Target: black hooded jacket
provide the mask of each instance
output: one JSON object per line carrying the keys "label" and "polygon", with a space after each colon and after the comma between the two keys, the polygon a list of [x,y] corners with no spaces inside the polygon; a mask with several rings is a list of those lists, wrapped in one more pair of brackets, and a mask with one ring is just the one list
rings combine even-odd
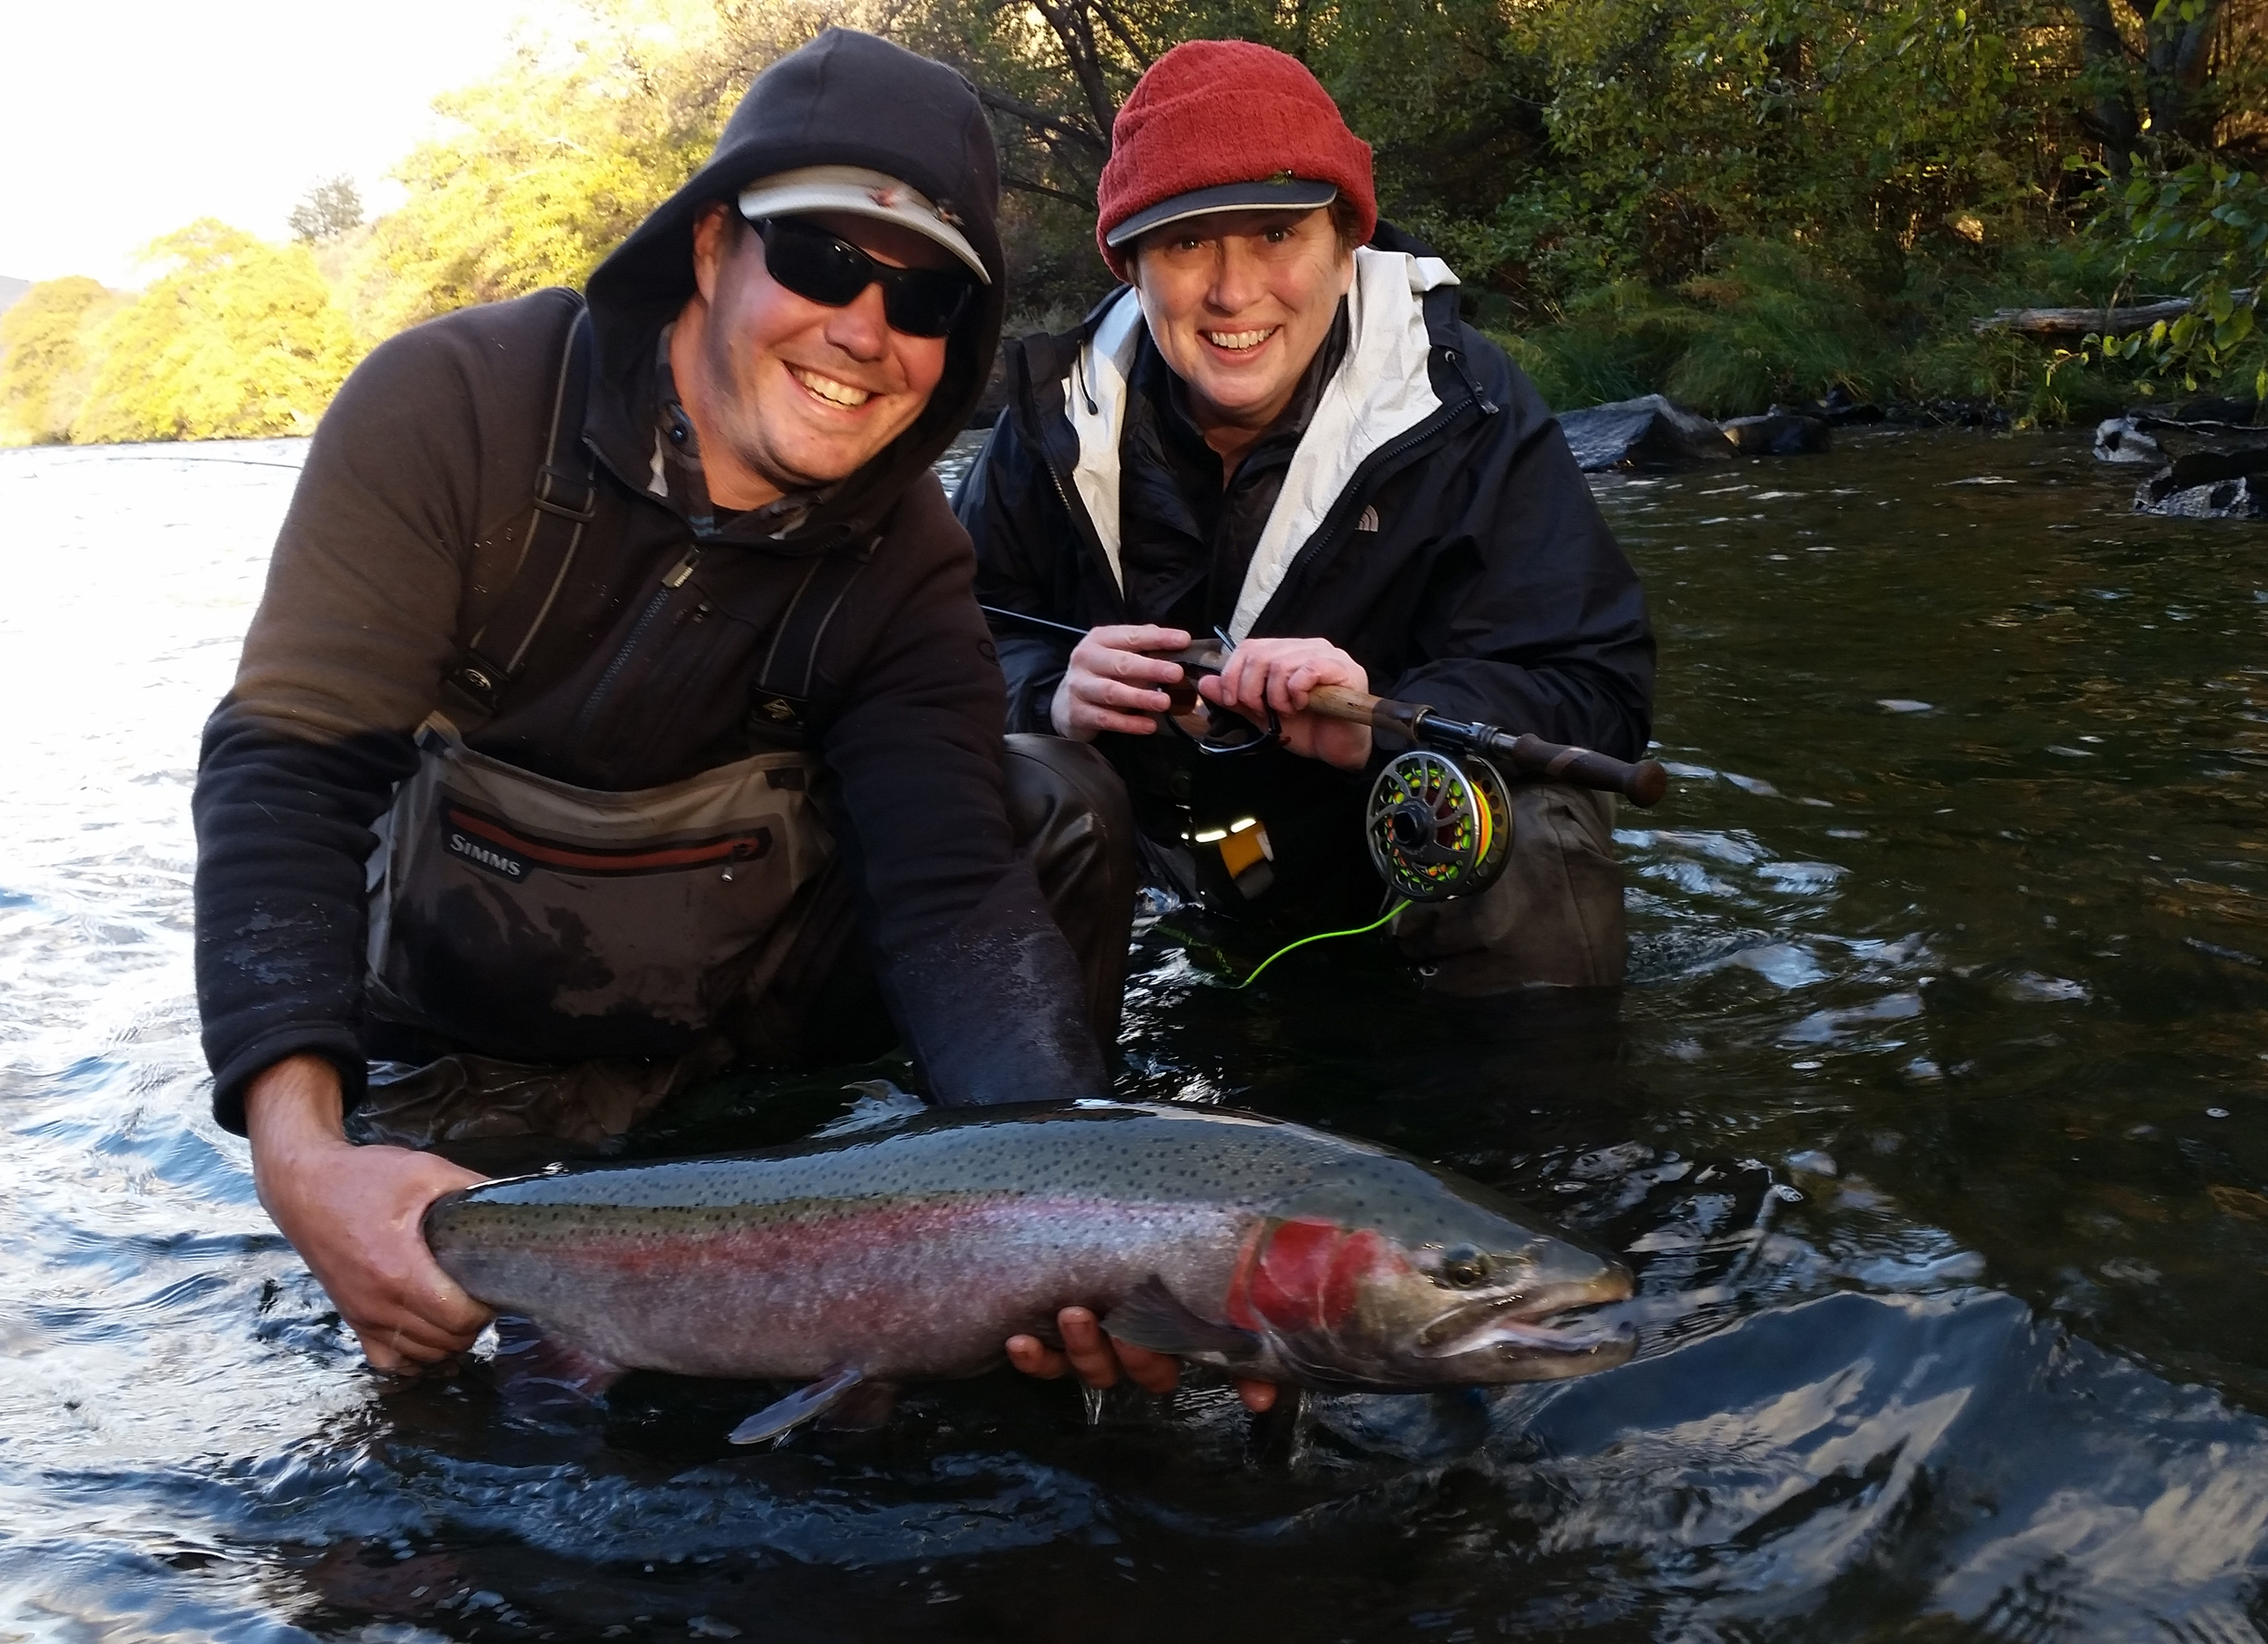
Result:
{"label": "black hooded jacket", "polygon": [[[1345,356],[1304,397],[1294,466],[1232,484],[1214,531],[1241,541],[1175,543],[1177,514],[1155,494],[1178,484],[1145,433],[1166,418],[1149,369],[1135,294],[1122,287],[1070,335],[1026,338],[1005,351],[1010,403],[954,499],[977,548],[981,602],[1081,628],[1165,618],[1128,597],[1125,569],[1200,555],[1234,568],[1238,585],[1191,597],[1231,616],[1231,634],[1324,637],[1363,664],[1374,693],[1432,706],[1444,713],[1636,759],[1648,739],[1656,647],[1638,580],[1608,530],[1550,410],[1505,354],[1458,318],[1454,276],[1420,243],[1383,224],[1359,259]],[[1256,815],[1276,845],[1276,888],[1256,911],[1298,916],[1305,891],[1343,886],[1351,862],[1375,899],[1362,846],[1361,800],[1370,780],[1276,749],[1230,758],[1198,757],[1186,739],[1167,731],[1143,739],[1107,733],[1098,743],[1127,778],[1145,832],[1171,844],[1191,820],[1199,829]],[[1013,730],[1046,731],[1070,641],[1004,621],[995,622]],[[1116,518],[1098,518],[1097,499],[1113,497]]]}
{"label": "black hooded jacket", "polygon": [[[587,291],[595,348],[582,435],[600,484],[598,514],[524,667],[468,741],[475,749],[558,780],[615,792],[664,785],[780,744],[753,726],[749,685],[781,612],[818,555],[868,556],[821,641],[803,730],[836,784],[834,816],[885,995],[934,1095],[952,1102],[1095,1094],[1104,1075],[1084,1018],[1078,966],[1012,841],[1002,795],[1000,690],[989,635],[969,595],[973,560],[929,466],[976,402],[996,343],[1002,297],[995,152],[974,93],[953,71],[871,36],[833,29],[766,71],[736,110],[709,162],[595,270]],[[335,1062],[351,1100],[362,1090],[366,1056],[364,877],[376,821],[415,761],[413,732],[436,709],[473,719],[446,679],[507,591],[522,557],[563,342],[583,302],[558,289],[447,315],[387,341],[354,373],[315,435],[231,690],[208,723],[196,795],[198,989],[219,1119],[240,1130],[246,1081],[286,1055],[313,1052]],[[993,280],[948,343],[944,377],[914,426],[786,528],[762,510],[712,526],[690,579],[664,587],[697,536],[691,520],[651,488],[662,437],[659,338],[693,292],[692,230],[703,210],[759,177],[820,163],[859,165],[901,178],[957,217]],[[620,1044],[562,1047],[561,1055],[667,1055],[679,1047],[629,1023]]]}

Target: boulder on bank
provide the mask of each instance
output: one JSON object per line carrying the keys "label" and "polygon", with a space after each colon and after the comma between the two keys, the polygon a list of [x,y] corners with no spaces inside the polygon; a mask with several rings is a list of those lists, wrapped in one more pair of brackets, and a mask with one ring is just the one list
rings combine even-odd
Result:
{"label": "boulder on bank", "polygon": [[1796,407],[1805,413],[1820,416],[1832,426],[1880,424],[1885,420],[1886,414],[1882,406],[1874,403],[1856,400],[1842,384],[1834,384],[1815,407]]}
{"label": "boulder on bank", "polygon": [[2171,428],[2211,435],[2228,435],[2268,438],[2268,428],[2258,425],[2262,408],[2258,403],[2215,396],[2198,396],[2178,406],[2145,405],[2130,408],[2124,418],[2143,431]]}
{"label": "boulder on bank", "polygon": [[1879,404],[1856,399],[1843,384],[1832,385],[1823,398],[1814,401],[1774,405],[1769,408],[1772,415],[1793,415],[1818,418],[1832,426],[1881,424],[1889,419],[1889,413]]}
{"label": "boulder on bank", "polygon": [[1726,460],[1737,454],[1732,439],[1712,421],[1657,394],[1560,414],[1559,423],[1580,468],[1587,473],[1629,468],[1662,468]]}
{"label": "boulder on bank", "polygon": [[1768,414],[1732,419],[1722,425],[1722,432],[1743,455],[1788,455],[1824,454],[1832,447],[1830,424],[1821,416],[1775,408]]}
{"label": "boulder on bank", "polygon": [[2268,519],[2268,445],[2243,449],[2200,451],[2178,457],[2147,480],[2137,491],[2134,510],[2162,516],[2198,519]]}

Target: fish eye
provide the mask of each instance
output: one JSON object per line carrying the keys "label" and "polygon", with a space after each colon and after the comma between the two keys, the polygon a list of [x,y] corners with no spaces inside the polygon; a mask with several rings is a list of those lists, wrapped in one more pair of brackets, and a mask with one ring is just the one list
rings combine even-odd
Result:
{"label": "fish eye", "polygon": [[1490,1272],[1490,1261],[1486,1253],[1471,1244],[1461,1244],[1444,1250],[1441,1269],[1442,1280],[1449,1285],[1461,1288],[1472,1287],[1484,1282]]}

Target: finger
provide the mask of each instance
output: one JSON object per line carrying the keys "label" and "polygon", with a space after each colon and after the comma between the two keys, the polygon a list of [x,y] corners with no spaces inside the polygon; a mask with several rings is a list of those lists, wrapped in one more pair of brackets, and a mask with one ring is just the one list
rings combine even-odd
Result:
{"label": "finger", "polygon": [[1169,684],[1179,680],[1183,670],[1180,664],[1162,657],[1129,651],[1106,651],[1093,657],[1089,671],[1108,679]]}
{"label": "finger", "polygon": [[1096,675],[1082,676],[1080,687],[1075,687],[1074,695],[1100,708],[1124,710],[1164,711],[1171,703],[1168,692]]}
{"label": "finger", "polygon": [[1299,712],[1305,706],[1305,691],[1295,693],[1294,683],[1303,670],[1302,665],[1282,659],[1271,670],[1267,689],[1267,705],[1280,715]]}
{"label": "finger", "polygon": [[477,1338],[479,1329],[458,1331],[445,1329],[406,1309],[396,1309],[350,1321],[360,1336],[379,1340],[393,1350],[412,1354],[426,1359],[465,1350]]}
{"label": "finger", "polygon": [[1123,625],[1092,629],[1081,647],[1089,645],[1117,654],[1134,654],[1182,649],[1189,643],[1189,635],[1183,631],[1150,625]]}
{"label": "finger", "polygon": [[1103,1389],[1114,1385],[1119,1377],[1119,1359],[1102,1333],[1092,1312],[1083,1307],[1066,1307],[1058,1314],[1058,1325],[1070,1365],[1088,1385]]}
{"label": "finger", "polygon": [[1188,646],[1192,637],[1187,631],[1156,624],[1142,624],[1129,630],[1132,637],[1130,648],[1141,651],[1178,650]]}
{"label": "finger", "polygon": [[1029,1335],[1019,1335],[1008,1338],[1006,1351],[1012,1365],[1022,1373],[1043,1379],[1057,1379],[1067,1374],[1070,1368],[1069,1361],[1062,1354],[1050,1349],[1037,1338]]}
{"label": "finger", "polygon": [[1154,732],[1156,722],[1153,719],[1123,713],[1074,695],[1070,717],[1074,727],[1088,731],[1115,730],[1135,735],[1147,735]]}
{"label": "finger", "polygon": [[1292,668],[1285,677],[1283,683],[1286,699],[1293,712],[1305,712],[1312,691],[1324,681],[1322,668],[1313,662],[1303,662]]}
{"label": "finger", "polygon": [[372,1369],[386,1375],[407,1375],[415,1373],[417,1364],[396,1347],[389,1345],[386,1332],[366,1332],[357,1328],[356,1333],[366,1361]]}
{"label": "finger", "polygon": [[1250,708],[1255,705],[1247,699],[1248,683],[1253,672],[1253,660],[1240,652],[1231,657],[1217,679],[1217,696],[1211,698],[1224,707],[1235,709]]}
{"label": "finger", "polygon": [[1240,1380],[1237,1385],[1239,1397],[1246,1409],[1255,1414],[1262,1414],[1272,1408],[1277,1401],[1278,1388],[1273,1384],[1260,1381]]}
{"label": "finger", "polygon": [[476,1336],[493,1316],[492,1311],[471,1297],[434,1260],[421,1238],[413,1238],[409,1268],[401,1280],[398,1306],[402,1313],[418,1323],[428,1333],[450,1337]]}
{"label": "finger", "polygon": [[492,1311],[444,1277],[443,1284],[429,1287],[415,1301],[415,1314],[433,1332],[453,1338],[475,1336],[493,1316]]}
{"label": "finger", "polygon": [[414,1336],[398,1327],[361,1326],[355,1330],[367,1360],[373,1368],[388,1375],[414,1375],[425,1366],[452,1355],[458,1349],[425,1337]]}
{"label": "finger", "polygon": [[1110,1342],[1120,1365],[1129,1379],[1151,1393],[1169,1393],[1178,1385],[1180,1365],[1177,1357],[1111,1337]]}
{"label": "finger", "polygon": [[1135,718],[1099,709],[1089,709],[1080,715],[1078,721],[1082,729],[1096,731],[1114,731],[1128,735],[1143,736],[1155,734],[1158,721],[1148,718]]}

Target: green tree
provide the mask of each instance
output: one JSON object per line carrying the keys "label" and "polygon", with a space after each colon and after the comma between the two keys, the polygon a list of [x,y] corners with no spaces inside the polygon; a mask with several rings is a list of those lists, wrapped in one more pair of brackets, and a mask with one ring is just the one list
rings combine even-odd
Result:
{"label": "green tree", "polygon": [[86,402],[71,426],[72,439],[83,442],[251,437],[308,433],[356,359],[352,336],[305,245],[274,246],[213,220],[204,220],[153,242],[145,256],[166,269],[134,300],[104,321],[93,340],[99,361]]}
{"label": "green tree", "polygon": [[2092,344],[2114,358],[2146,363],[2157,376],[2192,390],[2222,377],[2260,400],[2268,400],[2268,340],[2256,323],[2268,301],[2268,178],[2209,161],[2192,164],[2163,176],[2131,174],[2115,192],[2113,205],[2097,226],[2118,246],[2126,280],[2179,287],[2194,298],[2189,312],[2141,331]]}
{"label": "green tree", "polygon": [[1657,0],[1643,5],[1581,0],[1527,14],[1538,51],[1552,64],[1551,132],[1578,213],[1587,205],[1627,250],[1636,269],[1657,280],[1679,281],[1705,269],[1709,248],[1722,237],[1790,239],[1821,250],[1880,289],[1894,289],[1917,243],[1945,249],[1960,223],[2024,210],[2060,180],[2042,142],[2060,47],[2039,0],[1975,0],[1966,6],[1932,0]]}
{"label": "green tree", "polygon": [[288,216],[287,225],[294,239],[309,245],[333,241],[359,227],[365,219],[361,197],[351,178],[342,174],[314,183]]}
{"label": "green tree", "polygon": [[90,361],[87,332],[112,300],[112,294],[92,278],[71,277],[34,284],[0,317],[0,442],[54,443],[63,441],[86,389]]}
{"label": "green tree", "polygon": [[2268,83],[2268,6],[2260,0],[2069,0],[2084,51],[2084,70],[2075,83],[2081,119],[2102,147],[2103,163],[2115,178],[2124,181],[2135,157],[2156,157],[2161,170],[2232,149],[2247,152],[2255,167],[2268,157],[2268,131],[2263,128],[2260,95]]}
{"label": "green tree", "polygon": [[589,31],[563,50],[524,47],[513,65],[485,82],[435,100],[460,129],[414,152],[395,172],[409,191],[404,205],[377,222],[359,278],[357,305],[362,328],[374,338],[455,308],[521,295],[548,285],[580,285],[605,254],[699,167],[748,82],[767,63],[836,22],[876,23],[855,10],[778,0],[591,0]]}

